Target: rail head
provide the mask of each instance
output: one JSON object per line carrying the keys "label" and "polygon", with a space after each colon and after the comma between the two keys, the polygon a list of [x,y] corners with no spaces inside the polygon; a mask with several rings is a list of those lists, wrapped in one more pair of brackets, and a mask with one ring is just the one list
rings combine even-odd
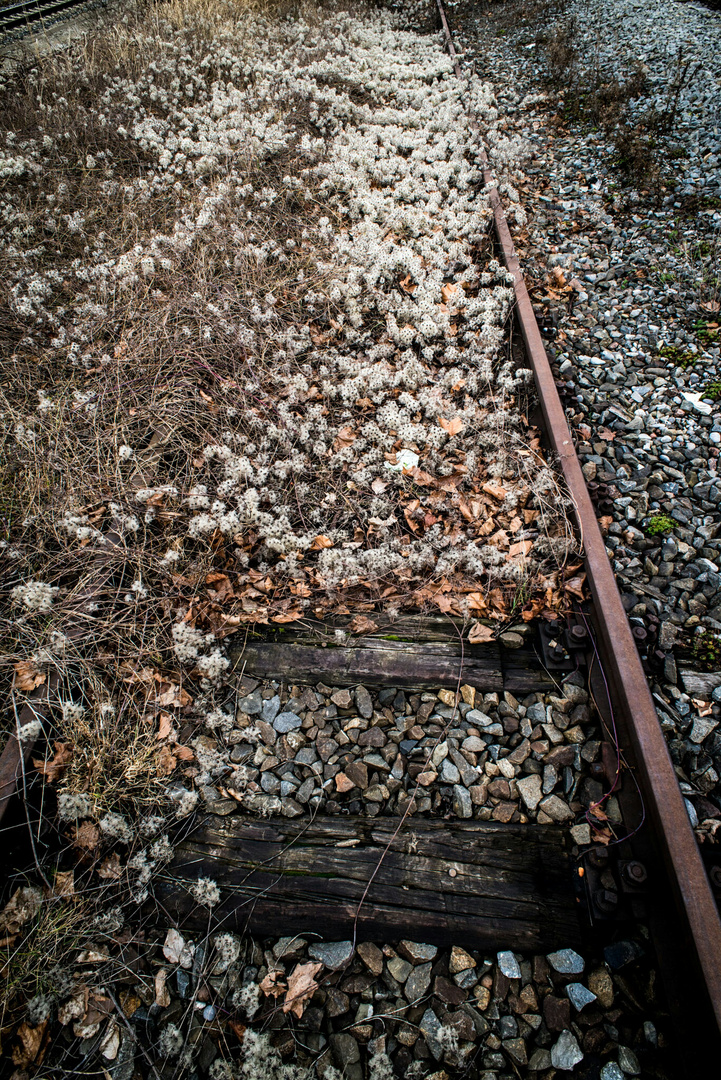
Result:
{"label": "rail head", "polygon": [[[587,578],[600,623],[601,642],[605,667],[612,680],[634,751],[638,773],[679,910],[687,925],[717,1024],[721,1034],[721,921],[626,614],[562,405],[519,262],[505,212],[484,150],[480,151],[485,182],[488,188],[497,240],[505,266],[514,278],[516,313],[535,383],[551,449],[556,454],[574,507],[574,512],[583,546]],[[459,77],[462,73],[442,0],[436,1],[448,49]]]}

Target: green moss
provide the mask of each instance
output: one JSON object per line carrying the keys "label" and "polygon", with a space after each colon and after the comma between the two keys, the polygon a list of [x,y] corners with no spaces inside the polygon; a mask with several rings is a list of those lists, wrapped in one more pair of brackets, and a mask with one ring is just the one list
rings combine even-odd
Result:
{"label": "green moss", "polygon": [[675,528],[677,523],[672,518],[665,514],[661,513],[652,516],[648,521],[646,525],[646,532],[650,535],[661,535],[671,531]]}
{"label": "green moss", "polygon": [[698,358],[699,355],[689,350],[683,350],[675,346],[664,346],[658,350],[658,355],[663,358],[669,360],[676,365],[685,368],[691,366]]}

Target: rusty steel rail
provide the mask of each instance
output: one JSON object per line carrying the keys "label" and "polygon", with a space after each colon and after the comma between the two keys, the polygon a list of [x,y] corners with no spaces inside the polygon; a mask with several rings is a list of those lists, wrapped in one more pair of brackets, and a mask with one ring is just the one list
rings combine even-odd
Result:
{"label": "rusty steel rail", "polygon": [[[721,1032],[721,921],[616,582],[531,303],[501,200],[485,152],[481,150],[483,175],[493,213],[496,236],[506,268],[513,275],[517,315],[529,363],[532,368],[549,443],[558,460],[570,494],[583,547],[587,577],[598,619],[604,665],[611,681],[634,752],[638,774],[679,913],[689,932],[718,1027]],[[463,77],[442,0],[436,1],[448,49],[458,77]]]}

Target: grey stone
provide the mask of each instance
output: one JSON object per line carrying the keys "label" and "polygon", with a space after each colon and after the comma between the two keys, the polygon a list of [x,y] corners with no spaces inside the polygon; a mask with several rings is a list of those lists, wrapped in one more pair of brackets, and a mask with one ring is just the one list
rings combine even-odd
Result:
{"label": "grey stone", "polygon": [[255,716],[261,714],[263,706],[263,700],[259,691],[253,691],[252,693],[243,698],[238,701],[238,708],[250,716]]}
{"label": "grey stone", "polygon": [[540,802],[539,808],[551,818],[555,821],[561,823],[573,819],[574,815],[567,804],[557,796],[553,795],[549,795]]}
{"label": "grey stone", "polygon": [[266,722],[272,724],[280,711],[281,706],[280,697],[276,695],[271,698],[262,702],[261,718]]}
{"label": "grey stone", "polygon": [[576,1038],[571,1031],[566,1029],[561,1034],[551,1050],[551,1059],[552,1065],[555,1069],[570,1071],[584,1058]]}
{"label": "grey stone", "polygon": [[334,969],[340,968],[350,960],[353,954],[353,946],[351,941],[341,941],[339,942],[315,943],[309,947],[308,953],[311,958],[319,961],[329,968]]}
{"label": "grey stone", "polygon": [[438,950],[436,946],[422,943],[413,942],[409,940],[402,940],[399,944],[398,951],[413,964],[419,964],[434,960],[437,955]]}
{"label": "grey stone", "polygon": [[371,696],[366,688],[362,685],[355,688],[355,704],[361,717],[365,719],[371,719],[373,715],[373,708]]}
{"label": "grey stone", "polygon": [[470,709],[466,715],[466,721],[471,725],[477,727],[485,727],[494,723],[493,722],[492,718],[477,709]]}
{"label": "grey stone", "polygon": [[516,783],[519,793],[527,809],[532,812],[536,810],[542,797],[542,783],[541,778],[538,774],[534,774],[517,779]]}
{"label": "grey stone", "polygon": [[473,813],[472,800],[470,794],[466,788],[456,784],[453,788],[453,810],[457,817],[464,819],[471,818]]}
{"label": "grey stone", "polygon": [[518,962],[513,952],[509,951],[501,951],[497,953],[497,959],[499,967],[503,975],[510,979],[521,978],[522,973]]}
{"label": "grey stone", "polygon": [[347,1033],[338,1033],[330,1036],[330,1040],[334,1055],[339,1066],[347,1066],[360,1062],[360,1052],[358,1042],[354,1037]]}
{"label": "grey stone", "polygon": [[550,1051],[540,1048],[534,1051],[528,1063],[529,1070],[539,1072],[549,1069],[552,1065]]}
{"label": "grey stone", "polygon": [[395,980],[400,983],[405,983],[413,970],[412,964],[398,956],[397,956],[388,961],[388,969]]}
{"label": "grey stone", "polygon": [[569,999],[576,1010],[580,1011],[587,1005],[596,1000],[596,995],[589,990],[581,983],[571,983],[566,988],[566,992]]}
{"label": "grey stone", "polygon": [[415,1002],[422,998],[428,991],[430,987],[431,979],[432,963],[428,962],[419,965],[413,969],[405,982],[404,989],[404,995],[409,1003]]}
{"label": "grey stone", "polygon": [[585,963],[582,957],[574,949],[563,949],[547,954],[547,959],[555,971],[564,974],[579,974],[583,972]]}
{"label": "grey stone", "polygon": [[600,1074],[600,1080],[626,1080],[623,1072],[615,1062],[607,1062],[602,1068]]}
{"label": "grey stone", "polygon": [[619,1044],[618,1051],[618,1062],[624,1073],[634,1076],[641,1075],[641,1070],[637,1055],[629,1048]]}
{"label": "grey stone", "polygon": [[460,774],[458,769],[448,757],[441,764],[439,779],[441,783],[453,784],[457,785],[460,780]]}
{"label": "grey stone", "polygon": [[302,720],[298,715],[292,712],[285,711],[278,714],[273,721],[273,728],[280,733],[287,733],[302,727]]}
{"label": "grey stone", "polygon": [[441,1023],[432,1009],[427,1008],[420,1022],[420,1029],[432,1054],[436,1060],[440,1060],[443,1055],[443,1049],[438,1039],[438,1035],[441,1027]]}
{"label": "grey stone", "polygon": [[503,1039],[502,1044],[503,1048],[513,1061],[517,1065],[525,1066],[528,1062],[526,1046],[524,1040],[518,1037]]}

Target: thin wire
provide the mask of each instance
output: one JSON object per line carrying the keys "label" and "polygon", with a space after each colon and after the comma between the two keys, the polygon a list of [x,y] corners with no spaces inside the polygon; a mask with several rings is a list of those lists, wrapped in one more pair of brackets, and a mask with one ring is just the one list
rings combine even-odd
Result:
{"label": "thin wire", "polygon": [[[592,811],[599,808],[613,795],[620,783],[623,762],[610,689],[593,632],[584,612],[580,610],[576,612],[583,621],[591,642],[595,660],[602,678],[607,699],[611,726],[611,734],[612,742],[616,752],[616,773],[611,788],[598,800],[590,805],[585,815],[589,824],[594,831],[599,831],[597,823],[592,819]],[[640,821],[633,830],[611,842],[606,846],[610,847],[629,839],[638,833],[646,821],[646,811],[644,799],[634,771],[626,766],[633,779],[641,802],[642,813]]]}

